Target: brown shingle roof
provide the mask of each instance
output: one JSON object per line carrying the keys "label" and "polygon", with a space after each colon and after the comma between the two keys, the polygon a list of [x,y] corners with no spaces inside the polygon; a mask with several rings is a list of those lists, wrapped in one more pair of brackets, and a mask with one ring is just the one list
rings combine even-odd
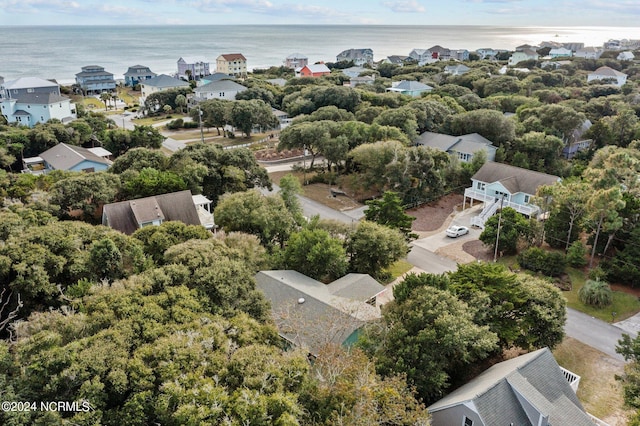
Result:
{"label": "brown shingle roof", "polygon": [[142,223],[160,219],[164,221],[180,221],[189,225],[201,225],[200,220],[190,190],[186,190],[177,192],[108,204],[103,207],[103,224],[129,235],[139,229]]}
{"label": "brown shingle roof", "polygon": [[242,60],[246,61],[246,59],[242,54],[238,53],[235,53],[231,54],[225,54],[219,55],[222,57],[227,61]]}

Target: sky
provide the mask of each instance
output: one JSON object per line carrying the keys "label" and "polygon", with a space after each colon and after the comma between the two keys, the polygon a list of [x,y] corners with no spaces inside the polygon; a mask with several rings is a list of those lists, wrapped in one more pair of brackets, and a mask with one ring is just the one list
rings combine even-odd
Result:
{"label": "sky", "polygon": [[394,25],[473,25],[508,26],[604,26],[637,27],[640,16],[640,0],[632,0],[310,0],[302,1],[280,0],[0,0],[0,25],[164,25],[168,24],[189,25],[285,24]]}

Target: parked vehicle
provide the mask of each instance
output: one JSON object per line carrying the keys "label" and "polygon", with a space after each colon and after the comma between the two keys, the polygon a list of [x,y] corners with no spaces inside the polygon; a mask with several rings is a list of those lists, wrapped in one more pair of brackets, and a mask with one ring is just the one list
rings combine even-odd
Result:
{"label": "parked vehicle", "polygon": [[464,226],[452,225],[446,230],[446,234],[448,237],[455,238],[469,233],[469,228]]}

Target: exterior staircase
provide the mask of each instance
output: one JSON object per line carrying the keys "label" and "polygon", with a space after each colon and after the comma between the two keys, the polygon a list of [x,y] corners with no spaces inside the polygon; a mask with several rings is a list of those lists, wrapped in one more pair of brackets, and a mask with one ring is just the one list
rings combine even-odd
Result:
{"label": "exterior staircase", "polygon": [[486,204],[480,214],[471,218],[471,225],[484,229],[484,227],[486,220],[495,214],[500,205],[501,201],[500,199],[494,201],[491,203],[486,203]]}

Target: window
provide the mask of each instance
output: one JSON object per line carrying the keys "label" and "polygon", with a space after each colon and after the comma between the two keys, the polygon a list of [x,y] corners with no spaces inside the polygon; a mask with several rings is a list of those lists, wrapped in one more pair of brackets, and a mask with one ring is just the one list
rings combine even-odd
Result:
{"label": "window", "polygon": [[28,88],[27,91],[27,93],[33,93],[34,91],[34,89],[32,88]]}
{"label": "window", "polygon": [[481,182],[477,182],[477,186],[476,186],[478,190],[485,190],[485,183]]}
{"label": "window", "polygon": [[529,195],[525,195],[524,197],[524,201],[525,203],[529,203],[530,199],[530,196]]}
{"label": "window", "polygon": [[467,417],[465,415],[464,422],[463,426],[473,426],[473,421]]}

